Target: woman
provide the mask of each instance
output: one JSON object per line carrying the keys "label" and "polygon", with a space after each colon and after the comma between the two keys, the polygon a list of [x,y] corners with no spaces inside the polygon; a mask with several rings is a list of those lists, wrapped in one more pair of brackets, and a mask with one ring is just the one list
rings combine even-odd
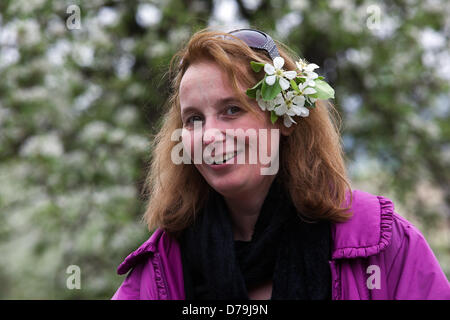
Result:
{"label": "woman", "polygon": [[357,190],[352,191],[347,177],[333,107],[327,100],[335,92],[313,71],[319,66],[294,59],[280,43],[276,44],[267,34],[256,30],[242,29],[227,33],[204,30],[195,34],[171,62],[172,92],[161,130],[154,141],[152,164],[147,181],[150,199],[144,218],[153,234],[142,246],[128,256],[118,269],[120,275],[132,270],[114,295],[113,299],[364,299],[450,299],[450,286],[434,255],[420,232],[410,223],[394,212],[394,205],[389,199]]}

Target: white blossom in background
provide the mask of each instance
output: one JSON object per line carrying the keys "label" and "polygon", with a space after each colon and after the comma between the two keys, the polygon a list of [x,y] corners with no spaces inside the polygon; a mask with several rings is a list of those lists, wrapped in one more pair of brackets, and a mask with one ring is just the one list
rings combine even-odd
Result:
{"label": "white blossom in background", "polygon": [[137,120],[138,115],[134,106],[126,106],[124,107],[119,109],[116,114],[114,118],[114,119],[117,124],[126,126],[131,125]]}
{"label": "white blossom in background", "polygon": [[438,139],[440,135],[440,129],[436,122],[427,121],[415,113],[413,113],[409,115],[409,116],[406,120],[409,124],[412,127],[416,128],[425,132],[434,139]]}
{"label": "white blossom in background", "polygon": [[363,101],[361,96],[357,94],[351,94],[353,95],[343,96],[341,106],[346,113],[353,114],[359,110],[361,106]]}
{"label": "white blossom in background", "polygon": [[370,48],[366,47],[358,50],[359,49],[350,48],[345,51],[345,56],[347,60],[348,61],[353,64],[357,65],[362,68],[367,67],[371,61],[372,59],[372,51]]}
{"label": "white blossom in background", "polygon": [[1,25],[0,28],[0,45],[3,46],[13,46],[17,44],[17,34],[18,32],[15,23],[12,21],[5,25]]}
{"label": "white blossom in background", "polygon": [[118,143],[122,142],[125,138],[126,136],[126,132],[123,130],[119,128],[114,128],[108,132],[108,141],[112,143]]}
{"label": "white blossom in background", "polygon": [[429,27],[428,27],[423,30],[420,31],[418,39],[423,49],[428,51],[429,50],[436,50],[444,48],[446,44],[446,39],[443,33],[436,31],[433,29]]}
{"label": "white blossom in background", "polygon": [[25,14],[23,15],[31,14],[36,10],[43,7],[47,1],[48,0],[14,0],[9,8],[9,9],[12,14]]}
{"label": "white blossom in background", "polygon": [[308,0],[292,0],[288,2],[289,7],[291,10],[302,11],[303,11],[310,7],[309,6],[310,4]]}
{"label": "white blossom in background", "polygon": [[122,79],[128,78],[131,74],[132,68],[135,62],[135,57],[131,54],[123,54],[119,59],[115,65],[115,71],[117,76]]}
{"label": "white blossom in background", "polygon": [[342,15],[341,13],[342,21],[342,28],[346,31],[354,34],[361,33],[366,26],[365,21],[367,17],[365,8],[356,7],[353,2],[346,7],[342,9]]}
{"label": "white blossom in background", "polygon": [[67,30],[65,25],[61,19],[57,16],[56,15],[49,19],[49,20],[47,24],[47,29],[45,30],[48,36],[51,37],[62,36],[66,31]]}
{"label": "white blossom in background", "polygon": [[[11,113],[9,109],[3,107],[0,100],[0,131],[2,127],[2,125],[5,121],[6,123],[7,118],[11,116]],[[0,137],[1,139],[1,134]]]}
{"label": "white blossom in background", "polygon": [[130,135],[126,137],[125,145],[126,147],[137,152],[144,152],[149,151],[150,145],[150,141],[146,138],[142,136],[136,135]]}
{"label": "white blossom in background", "polygon": [[7,67],[12,65],[18,62],[20,58],[20,54],[18,49],[14,47],[3,47],[5,48],[0,48],[0,70]]}
{"label": "white blossom in background", "polygon": [[111,47],[113,43],[110,33],[107,32],[108,28],[106,28],[100,23],[96,17],[91,18],[87,17],[83,19],[84,26],[82,30],[88,33],[89,40],[92,45],[100,46]]}
{"label": "white blossom in background", "polygon": [[422,63],[431,70],[439,77],[444,80],[450,81],[450,53],[448,49],[448,41],[445,37],[442,31],[436,31],[430,28],[426,28],[418,32],[419,33],[418,42],[422,46],[423,50],[422,59]]}
{"label": "white blossom in background", "polygon": [[95,141],[105,137],[110,129],[110,126],[106,123],[102,121],[92,121],[84,127],[80,134],[80,137],[81,141],[88,141],[93,140]]}
{"label": "white blossom in background", "polygon": [[336,10],[341,10],[345,9],[348,5],[348,1],[344,0],[330,0],[329,3],[329,7]]}
{"label": "white blossom in background", "polygon": [[18,31],[18,37],[17,39],[19,44],[29,46],[38,44],[41,40],[40,24],[34,19],[29,18],[25,20],[16,20],[16,27]]}
{"label": "white blossom in background", "polygon": [[76,98],[74,102],[73,107],[77,112],[81,112],[84,111],[90,107],[96,99],[97,100],[102,94],[102,88],[99,86],[94,84],[90,84],[85,92]]}
{"label": "white blossom in background", "polygon": [[116,25],[119,20],[119,16],[117,10],[113,8],[109,7],[102,7],[99,11],[97,17],[98,20],[100,25],[105,26],[112,26]]}
{"label": "white blossom in background", "polygon": [[46,53],[47,59],[50,64],[53,64],[59,66],[63,65],[65,63],[67,55],[71,52],[72,48],[72,46],[70,42],[66,39],[61,39],[49,47]]}
{"label": "white blossom in background", "polygon": [[149,57],[152,58],[156,58],[164,55],[168,53],[170,48],[169,47],[166,41],[159,41],[155,43],[148,47],[146,52]]}
{"label": "white blossom in background", "polygon": [[122,49],[123,50],[127,52],[131,52],[135,47],[136,43],[136,40],[132,38],[125,38],[121,40],[120,41],[120,46]]}
{"label": "white blossom in background", "polygon": [[172,45],[177,46],[179,46],[179,44],[188,39],[189,39],[190,34],[190,30],[186,27],[180,27],[178,28],[169,30],[169,41]]}
{"label": "white blossom in background", "polygon": [[234,29],[244,28],[248,27],[248,22],[240,17],[239,10],[237,3],[233,0],[214,0],[213,12],[208,21],[208,25],[218,28],[218,29],[228,27],[226,28],[230,30],[221,30],[225,32]]}
{"label": "white blossom in background", "polygon": [[112,187],[101,189],[97,189],[92,192],[92,198],[95,204],[102,205],[108,204],[112,199],[125,198],[133,199],[136,194],[136,190],[134,186],[124,185],[117,185]]}
{"label": "white blossom in background", "polygon": [[263,0],[243,0],[242,2],[246,9],[251,10],[256,10],[260,5],[262,1]]}
{"label": "white blossom in background", "polygon": [[55,133],[50,133],[41,135],[33,136],[27,139],[21,148],[19,154],[22,156],[37,156],[37,155],[53,157],[60,157],[64,151],[63,144],[59,136]]}
{"label": "white blossom in background", "polygon": [[279,36],[283,38],[285,38],[290,34],[293,29],[298,27],[301,23],[303,21],[303,17],[301,13],[297,12],[290,12],[284,16],[276,22],[276,30]]}
{"label": "white blossom in background", "polygon": [[389,15],[389,14],[385,12],[383,13],[382,13],[380,21],[379,26],[375,28],[371,28],[370,30],[377,38],[382,39],[384,40],[392,37],[398,28],[401,24],[401,23],[397,17]]}
{"label": "white blossom in background", "polygon": [[239,13],[239,9],[237,3],[233,0],[214,0],[214,2],[213,17],[223,24],[232,23],[235,21]]}
{"label": "white blossom in background", "polygon": [[161,10],[156,7],[155,5],[147,3],[143,3],[145,4],[140,4],[137,9],[136,16],[136,21],[140,26],[145,27],[151,27],[156,25],[161,21],[162,15]]}
{"label": "white blossom in background", "polygon": [[24,89],[17,89],[17,100],[23,102],[30,102],[48,99],[48,89],[43,86],[35,86],[35,87]]}
{"label": "white blossom in background", "polygon": [[76,42],[75,42],[73,46],[72,57],[78,65],[84,67],[92,65],[92,64],[94,60],[94,51],[93,47],[88,45],[89,44],[80,44]]}

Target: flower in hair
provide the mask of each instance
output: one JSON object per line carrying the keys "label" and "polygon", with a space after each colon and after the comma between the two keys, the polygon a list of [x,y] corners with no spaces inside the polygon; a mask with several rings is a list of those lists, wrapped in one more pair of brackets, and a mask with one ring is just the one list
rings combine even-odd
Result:
{"label": "flower in hair", "polygon": [[280,92],[274,99],[273,99],[269,101],[264,101],[262,97],[261,90],[257,90],[256,95],[256,99],[258,104],[263,111],[271,111],[275,109],[275,107],[283,102],[283,98]]}
{"label": "flower in hair", "polygon": [[273,85],[277,79],[278,80],[282,89],[283,90],[287,90],[290,85],[289,81],[297,76],[297,71],[284,71],[282,68],[285,62],[282,57],[276,57],[273,61],[273,65],[266,63],[264,66],[264,70],[268,76],[266,78],[266,83],[269,85]]}
{"label": "flower in hair", "polygon": [[288,91],[284,100],[275,110],[276,116],[283,116],[283,122],[286,127],[291,127],[292,123],[296,124],[292,117],[293,116],[300,116],[305,117],[309,115],[309,110],[304,107],[305,101],[304,96],[296,94],[292,91]]}
{"label": "flower in hair", "polygon": [[305,74],[301,77],[305,79],[305,84],[306,82],[309,86],[314,87],[316,82],[312,81],[320,76],[312,70],[316,69],[320,67],[316,64],[312,63],[313,64],[309,64],[304,60],[300,59],[300,60],[295,62],[297,67],[301,73]]}
{"label": "flower in hair", "polygon": [[296,64],[297,70],[287,71],[283,69],[285,60],[281,57],[277,57],[273,59],[273,64],[253,61],[251,63],[252,70],[259,73],[263,68],[265,72],[265,77],[253,87],[248,89],[246,92],[249,97],[256,99],[259,106],[263,111],[270,111],[272,124],[276,122],[279,116],[283,116],[283,123],[287,128],[296,123],[292,117],[296,116],[305,117],[309,116],[309,108],[314,108],[317,99],[325,99],[334,98],[334,90],[314,70],[320,67],[315,64],[309,64],[304,60],[300,59]]}

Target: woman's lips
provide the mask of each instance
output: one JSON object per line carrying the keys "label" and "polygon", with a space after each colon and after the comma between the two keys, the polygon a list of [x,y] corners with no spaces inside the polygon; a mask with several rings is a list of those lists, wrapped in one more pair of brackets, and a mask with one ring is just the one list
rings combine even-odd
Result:
{"label": "woman's lips", "polygon": [[[211,168],[215,170],[217,170],[231,166],[234,164],[234,160],[236,157],[240,152],[238,151],[236,151],[232,157],[228,159],[224,162],[219,164],[214,164],[214,162],[210,164],[209,164],[205,162],[206,165]],[[214,157],[211,157],[211,160],[214,160]],[[226,155],[223,155],[222,158],[223,159]],[[229,154],[228,152],[227,154]]]}

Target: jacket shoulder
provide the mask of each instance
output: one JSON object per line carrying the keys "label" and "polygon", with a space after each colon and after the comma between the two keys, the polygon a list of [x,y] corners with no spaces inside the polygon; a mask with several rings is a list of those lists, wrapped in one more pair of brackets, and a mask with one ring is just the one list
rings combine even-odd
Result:
{"label": "jacket shoulder", "polygon": [[390,245],[392,236],[395,204],[387,197],[375,195],[359,190],[353,190],[352,197],[351,210],[353,214],[351,218],[344,222],[334,224],[332,229],[333,237],[333,250],[332,259],[366,257],[377,254],[385,249]]}
{"label": "jacket shoulder", "polygon": [[131,269],[123,283],[114,296],[114,299],[134,299],[135,296],[139,296],[139,299],[160,299],[164,300],[169,299],[180,299],[184,298],[184,287],[182,271],[181,256],[177,240],[159,228],[138,249],[129,254],[119,266],[117,270],[118,274],[125,274]]}
{"label": "jacket shoulder", "polygon": [[120,275],[127,273],[130,269],[147,258],[152,255],[157,251],[158,243],[160,239],[164,233],[161,229],[158,229],[149,237],[150,238],[141,245],[134,251],[129,254],[117,268],[117,273]]}

